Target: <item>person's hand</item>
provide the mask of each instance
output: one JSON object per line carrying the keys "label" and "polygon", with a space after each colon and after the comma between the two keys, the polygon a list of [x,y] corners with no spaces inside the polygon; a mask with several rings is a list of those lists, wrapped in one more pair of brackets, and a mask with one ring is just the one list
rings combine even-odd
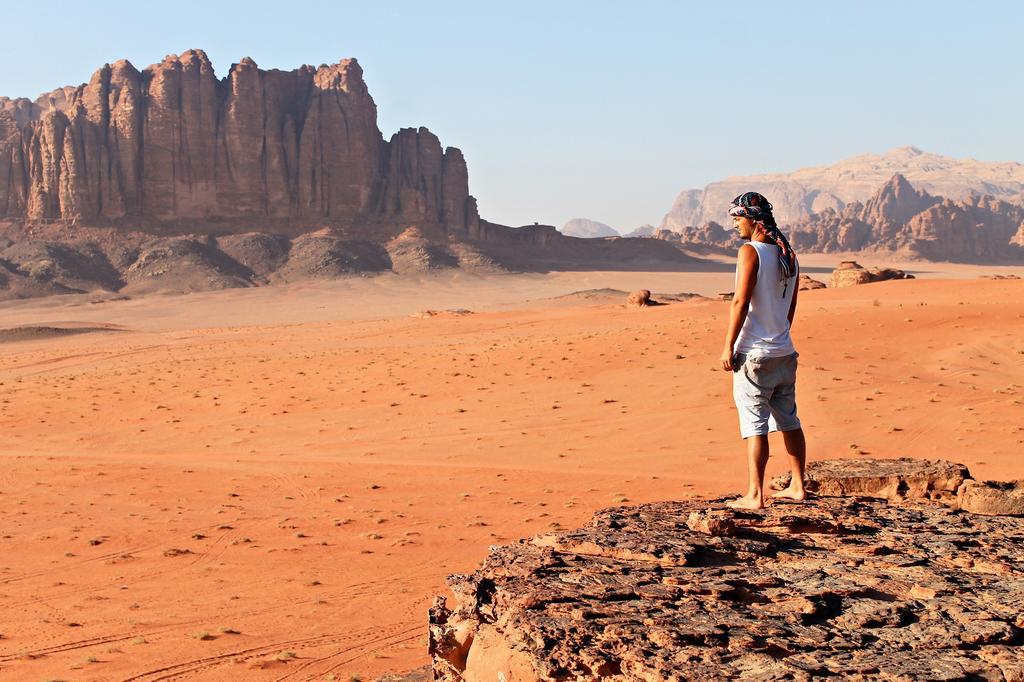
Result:
{"label": "person's hand", "polygon": [[720,360],[722,369],[726,371],[733,371],[733,350],[729,347],[724,347]]}

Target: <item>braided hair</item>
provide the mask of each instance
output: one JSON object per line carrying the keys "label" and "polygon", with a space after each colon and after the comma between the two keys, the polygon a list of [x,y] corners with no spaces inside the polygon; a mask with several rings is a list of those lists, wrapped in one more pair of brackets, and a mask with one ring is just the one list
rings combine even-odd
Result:
{"label": "braided hair", "polygon": [[764,232],[767,238],[779,248],[779,263],[785,285],[783,292],[784,297],[787,292],[790,278],[795,277],[797,272],[796,258],[795,254],[786,238],[778,227],[773,214],[773,206],[764,196],[756,192],[747,192],[736,197],[731,203],[729,215],[747,217],[756,223]]}

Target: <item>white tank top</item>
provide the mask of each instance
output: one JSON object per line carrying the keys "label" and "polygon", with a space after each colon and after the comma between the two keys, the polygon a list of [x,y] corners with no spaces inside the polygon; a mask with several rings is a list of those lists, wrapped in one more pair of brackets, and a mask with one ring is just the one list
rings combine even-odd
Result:
{"label": "white tank top", "polygon": [[[798,282],[799,265],[795,276],[784,281],[778,260],[779,247],[774,244],[753,241],[749,244],[756,250],[759,261],[755,285],[748,312],[733,351],[753,357],[778,357],[793,354],[795,350],[790,334],[789,311]],[[737,284],[739,274],[737,269]]]}

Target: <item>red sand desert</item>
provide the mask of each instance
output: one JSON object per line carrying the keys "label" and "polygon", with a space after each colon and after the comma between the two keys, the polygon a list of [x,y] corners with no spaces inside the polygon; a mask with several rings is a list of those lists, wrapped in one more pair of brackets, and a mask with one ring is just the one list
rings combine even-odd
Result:
{"label": "red sand desert", "polygon": [[[731,289],[731,274],[593,273],[411,280],[383,278],[96,303],[64,297],[2,305],[3,326],[78,327],[81,333],[56,335],[45,329],[3,333],[0,366],[0,513],[0,678],[21,680],[365,679],[426,664],[426,611],[448,573],[471,571],[493,544],[584,522],[597,508],[655,500],[740,492],[746,474],[727,374],[716,368],[728,304],[707,298],[644,309],[626,309],[619,298],[552,297],[597,286],[708,294]],[[995,269],[915,265],[931,278],[802,292],[794,334],[801,357],[799,399],[812,459],[850,456],[946,458],[966,463],[977,478],[1024,478],[1024,283],[977,278]],[[409,315],[426,309],[468,308],[473,314]],[[787,459],[776,449],[768,474],[783,472]]]}

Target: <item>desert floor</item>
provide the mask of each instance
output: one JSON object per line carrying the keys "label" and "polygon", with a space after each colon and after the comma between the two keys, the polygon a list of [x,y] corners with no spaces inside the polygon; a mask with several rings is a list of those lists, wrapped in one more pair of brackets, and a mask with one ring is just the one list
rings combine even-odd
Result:
{"label": "desert floor", "polygon": [[[599,287],[712,294],[732,290],[731,273],[585,273],[483,277],[461,274],[415,279],[389,277],[95,303],[87,295],[0,304],[1,327],[36,325],[99,330],[71,335],[0,332],[0,678],[24,680],[365,679],[426,664],[426,611],[449,573],[472,571],[492,545],[583,522],[599,507],[697,495],[724,495],[741,490],[745,464],[731,400],[730,375],[717,368],[728,304],[706,298],[636,311],[617,298],[553,297]],[[904,264],[922,279],[802,292],[794,334],[802,359],[798,395],[812,458],[913,456],[964,461],[978,478],[1024,478],[1024,281],[978,279],[983,273],[1024,274],[1024,269]],[[825,281],[837,257],[804,258],[805,271]],[[413,317],[418,310],[468,308],[474,314]],[[787,458],[777,449],[768,474],[784,471]]]}

